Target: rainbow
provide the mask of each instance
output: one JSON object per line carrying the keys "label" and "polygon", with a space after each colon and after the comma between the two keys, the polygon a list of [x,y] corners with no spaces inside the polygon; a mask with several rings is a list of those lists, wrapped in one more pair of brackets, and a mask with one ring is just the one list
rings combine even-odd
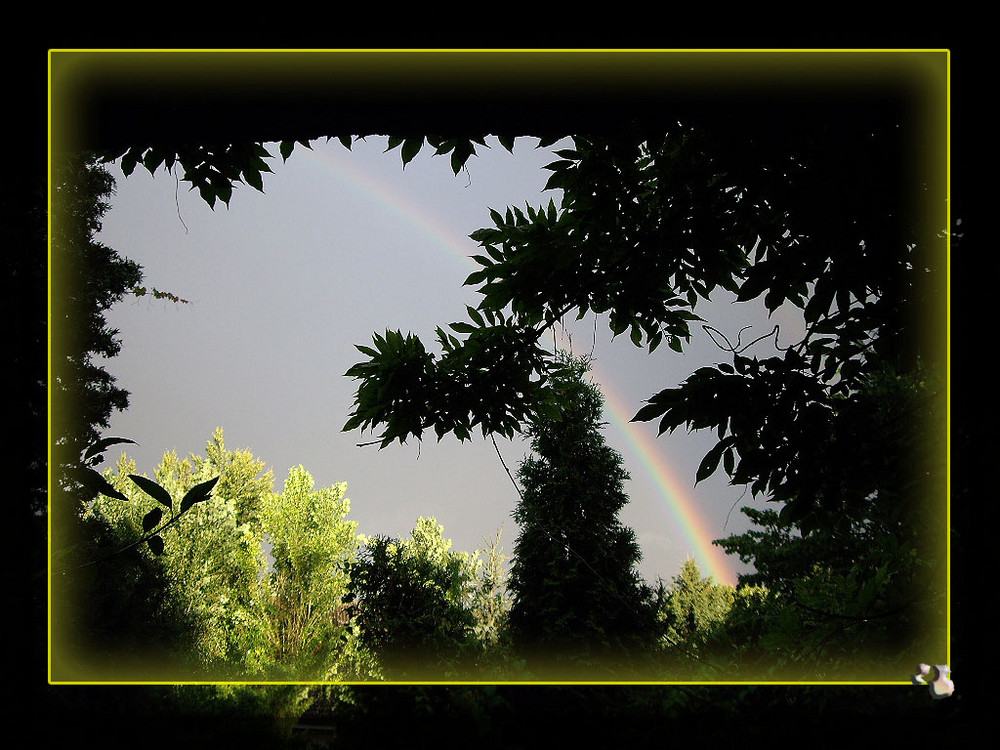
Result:
{"label": "rainbow", "polygon": [[680,474],[669,462],[644,426],[630,421],[638,407],[627,405],[612,386],[610,380],[600,372],[595,363],[591,369],[591,375],[604,394],[605,400],[605,415],[614,429],[621,435],[637,458],[642,468],[654,483],[668,508],[677,522],[703,575],[707,574],[720,583],[735,585],[736,579],[724,551],[712,544],[713,534],[698,508],[694,497],[680,478]]}
{"label": "rainbow", "polygon": [[[629,407],[617,393],[610,379],[594,366],[590,373],[605,396],[605,415],[614,429],[622,437],[658,490],[661,499],[678,524],[695,559],[703,573],[711,576],[718,582],[734,585],[736,578],[723,551],[712,544],[713,535],[699,510],[691,493],[643,425],[629,422],[636,409]],[[456,235],[449,227],[408,200],[350,164],[348,160],[338,158],[328,149],[304,151],[333,171],[344,183],[401,216],[470,270],[479,267],[469,257],[476,249],[467,237]]]}
{"label": "rainbow", "polygon": [[[478,264],[470,258],[477,246],[470,238],[458,235],[447,225],[406,197],[391,189],[351,163],[350,158],[341,158],[335,153],[340,150],[347,151],[339,145],[335,148],[296,149],[295,153],[307,154],[317,163],[331,171],[342,182],[350,188],[407,220],[412,226],[438,245],[448,250],[450,255],[464,265],[470,272],[479,268]],[[392,151],[386,158],[399,160],[399,151]],[[446,161],[442,163],[445,168],[450,168]]]}

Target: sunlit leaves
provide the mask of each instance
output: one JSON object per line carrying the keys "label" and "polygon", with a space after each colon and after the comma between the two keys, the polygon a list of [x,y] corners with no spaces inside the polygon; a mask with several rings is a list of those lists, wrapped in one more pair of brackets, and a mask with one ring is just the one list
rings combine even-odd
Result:
{"label": "sunlit leaves", "polygon": [[[198,483],[186,493],[177,512],[173,512],[174,505],[170,491],[160,483],[134,473],[121,473],[118,479],[119,487],[114,486],[106,477],[90,467],[80,467],[72,474],[91,498],[97,495],[97,500],[88,506],[88,514],[94,512],[95,507],[102,507],[102,498],[130,503],[135,499],[120,488],[126,480],[139,489],[143,493],[163,507],[154,507],[145,512],[138,524],[142,535],[125,549],[144,543],[153,555],[162,556],[166,547],[161,533],[175,524],[196,504],[208,500],[220,477]],[[136,442],[125,438],[105,438],[95,442],[86,448],[81,457],[81,462],[96,463],[103,459],[103,452],[111,445]],[[117,517],[126,517],[137,509],[118,511],[112,514]],[[164,508],[172,512],[165,516]],[[98,513],[107,513],[106,509]]]}
{"label": "sunlit leaves", "polygon": [[443,527],[432,517],[420,517],[408,538],[399,539],[380,536],[367,539],[351,567],[350,600],[357,609],[362,641],[377,653],[390,671],[400,676],[415,668],[423,670],[454,669],[463,656],[470,657],[478,650],[477,638],[479,581],[477,575],[481,562],[476,555],[451,550],[452,541],[443,537]]}
{"label": "sunlit leaves", "polygon": [[356,532],[357,522],[347,521],[351,502],[345,497],[346,483],[338,483],[326,488],[316,488],[313,476],[300,465],[290,469],[281,493],[266,492],[262,500],[262,528],[270,544],[271,567],[261,582],[264,599],[260,627],[266,648],[265,662],[276,662],[279,668],[297,679],[320,674],[346,655],[340,653],[348,636],[343,600],[348,587],[348,568],[359,542]]}

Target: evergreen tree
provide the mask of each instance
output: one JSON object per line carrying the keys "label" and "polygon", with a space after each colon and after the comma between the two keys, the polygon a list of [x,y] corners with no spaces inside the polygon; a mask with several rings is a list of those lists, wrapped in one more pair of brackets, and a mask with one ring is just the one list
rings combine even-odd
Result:
{"label": "evergreen tree", "polygon": [[113,411],[124,411],[128,404],[128,392],[116,384],[115,379],[98,361],[116,356],[121,348],[120,332],[107,326],[104,314],[143,280],[142,267],[97,240],[115,185],[112,175],[92,157],[79,156],[53,160],[51,252],[51,291],[52,313],[50,329],[52,377],[50,387],[57,464],[74,464],[84,448],[99,439],[101,428],[107,428]]}
{"label": "evergreen tree", "polygon": [[736,592],[732,587],[717,583],[711,577],[703,578],[696,562],[688,557],[660,604],[660,615],[665,626],[668,643],[683,643],[686,649],[695,648],[725,622],[735,599]]}
{"label": "evergreen tree", "polygon": [[628,477],[619,454],[605,443],[601,430],[603,399],[597,386],[585,379],[590,362],[562,355],[562,369],[553,382],[565,401],[557,419],[536,419],[529,432],[533,454],[522,462],[518,472],[524,493],[513,515],[521,528],[515,547],[509,585],[513,600],[510,616],[511,636],[516,647],[538,668],[551,657],[551,666],[563,670],[572,667],[592,667],[597,659],[610,668],[612,659],[623,659],[644,643],[651,632],[650,593],[635,569],[641,555],[632,530],[619,523],[618,513],[629,500],[622,486]]}

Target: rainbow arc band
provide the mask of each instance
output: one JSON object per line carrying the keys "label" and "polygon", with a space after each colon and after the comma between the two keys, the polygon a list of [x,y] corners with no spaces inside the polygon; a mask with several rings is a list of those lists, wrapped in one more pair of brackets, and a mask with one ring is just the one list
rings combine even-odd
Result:
{"label": "rainbow arc band", "polygon": [[[704,575],[709,575],[717,582],[735,586],[736,578],[723,551],[712,544],[713,536],[686,483],[642,425],[629,422],[638,407],[630,409],[618,394],[611,379],[594,367],[590,372],[605,396],[605,411],[610,424],[623,438],[658,491],[660,500],[677,522],[692,555]],[[479,267],[469,257],[476,252],[476,245],[468,238],[455,233],[436,217],[421,209],[413,202],[349,163],[349,152],[338,144],[331,144],[331,148],[300,149],[350,188],[361,193],[374,202],[402,217],[471,272]],[[333,154],[339,148],[344,154]]]}

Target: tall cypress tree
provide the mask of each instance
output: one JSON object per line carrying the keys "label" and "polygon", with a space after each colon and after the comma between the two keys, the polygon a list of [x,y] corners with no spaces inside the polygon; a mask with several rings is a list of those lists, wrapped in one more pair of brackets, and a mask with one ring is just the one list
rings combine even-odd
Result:
{"label": "tall cypress tree", "polygon": [[586,378],[591,363],[586,359],[562,355],[564,369],[553,381],[563,397],[559,418],[537,419],[530,428],[532,454],[523,460],[517,473],[524,490],[513,516],[520,526],[509,582],[513,600],[510,621],[512,641],[535,668],[587,668],[599,663],[616,669],[640,649],[651,632],[651,593],[635,569],[641,556],[633,531],[619,522],[618,513],[629,502],[623,486],[628,477],[620,455],[605,443],[602,433],[603,398],[598,387]]}

